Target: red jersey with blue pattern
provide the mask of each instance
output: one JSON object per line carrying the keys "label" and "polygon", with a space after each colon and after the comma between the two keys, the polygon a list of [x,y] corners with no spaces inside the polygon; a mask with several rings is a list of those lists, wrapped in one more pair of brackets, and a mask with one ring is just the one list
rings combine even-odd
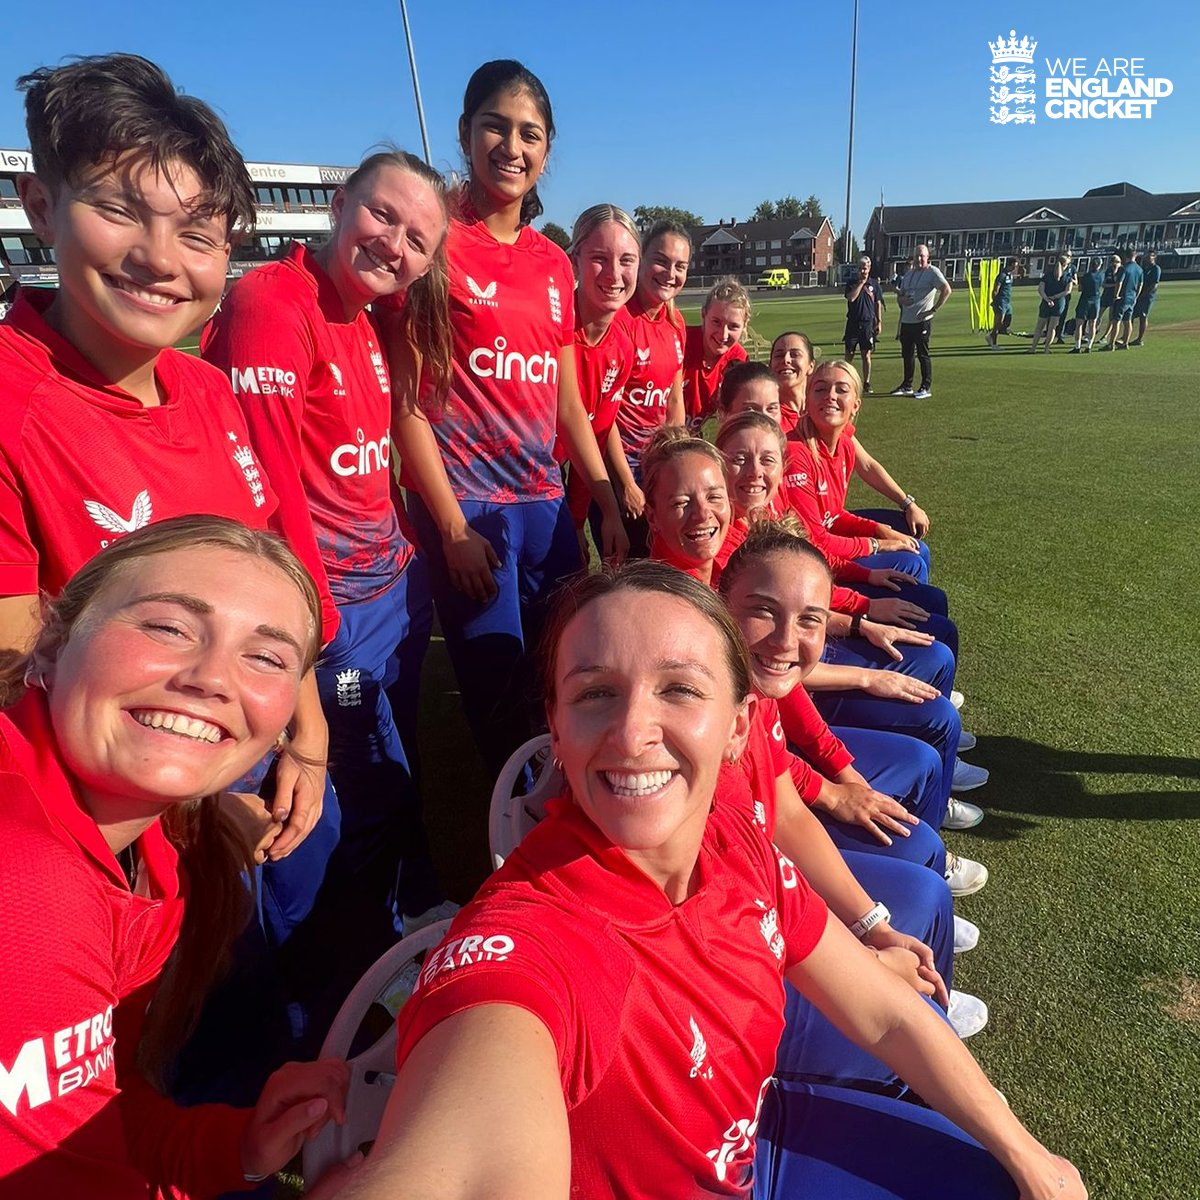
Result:
{"label": "red jersey with blue pattern", "polygon": [[856,457],[853,425],[846,425],[833,452],[817,438],[815,454],[799,430],[787,440],[787,463],[785,471],[786,501],[804,524],[814,545],[824,554],[837,580],[850,583],[866,581],[869,570],[853,560],[871,554],[870,538],[876,533],[875,523],[845,511],[845,500]]}
{"label": "red jersey with blue pattern", "polygon": [[155,521],[183,515],[210,514],[237,519],[252,528],[265,529],[277,506],[276,496],[257,457],[241,411],[222,372],[190,355],[169,348],[159,353],[154,370],[164,402],[151,408],[103,378],[81,353],[47,324],[43,315],[57,294],[43,289],[22,289],[13,308],[0,326],[0,595],[58,594],[65,582],[92,556],[115,539]]}
{"label": "red jersey with blue pattern", "polygon": [[574,341],[573,273],[564,251],[529,226],[524,226],[512,246],[496,241],[483,222],[468,211],[451,220],[446,245],[453,344],[452,380],[444,411],[427,411],[441,450],[449,482],[459,500],[508,503],[555,499],[562,495],[561,471],[554,455],[561,350]]}
{"label": "red jersey with blue pattern", "polygon": [[391,388],[378,334],[366,311],[347,321],[337,289],[306,246],[293,243],[284,259],[255,269],[237,281],[202,334],[202,356],[227,373],[244,412],[253,443],[280,497],[280,523],[289,542],[316,557],[334,600],[339,604],[365,599],[385,589],[407,565],[415,550],[403,533],[390,487]]}
{"label": "red jersey with blue pattern", "polygon": [[[580,394],[599,448],[603,452],[618,413],[627,381],[632,371],[635,352],[626,312],[622,308],[615,315],[604,335],[593,345],[587,339],[577,314],[574,341],[576,364]],[[578,527],[582,527],[592,498],[587,484],[577,472],[570,471],[567,488],[568,505]],[[565,445],[560,441],[557,445],[556,458],[561,463],[566,461]]]}
{"label": "red jersey with blue pattern", "polygon": [[682,383],[685,415],[688,422],[701,422],[716,411],[718,391],[725,372],[734,363],[746,361],[748,356],[741,344],[735,344],[723,353],[711,367],[706,367],[704,361],[704,332],[702,326],[688,326],[686,330]]}
{"label": "red jersey with blue pattern", "polygon": [[400,1013],[397,1058],[400,1069],[422,1037],[447,1017],[484,1004],[522,1007],[545,1026],[555,1045],[571,1140],[571,1195],[594,1200],[751,1196],[756,1130],[783,1025],[783,974],[815,949],[826,926],[827,907],[739,803],[721,801],[719,791],[700,846],[694,892],[677,905],[569,800],[552,801],[543,820],[455,919],[446,940],[426,958],[414,993]]}
{"label": "red jersey with blue pattern", "polygon": [[638,463],[656,429],[665,424],[672,387],[683,366],[686,329],[681,313],[664,303],[655,317],[648,314],[636,294],[628,303],[629,329],[635,348],[634,364],[617,417],[617,423],[626,455],[632,467]]}

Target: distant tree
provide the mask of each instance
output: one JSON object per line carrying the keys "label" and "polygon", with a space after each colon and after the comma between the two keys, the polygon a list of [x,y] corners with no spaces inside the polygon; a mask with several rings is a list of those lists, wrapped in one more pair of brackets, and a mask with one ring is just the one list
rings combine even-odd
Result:
{"label": "distant tree", "polygon": [[570,233],[559,224],[552,222],[545,222],[541,228],[542,234],[554,243],[565,250],[570,245]]}
{"label": "distant tree", "polygon": [[768,200],[761,201],[753,212],[750,219],[753,221],[765,221],[774,219],[777,215],[776,205],[772,202]]}
{"label": "distant tree", "polygon": [[659,220],[669,220],[690,227],[704,224],[703,218],[688,210],[670,206],[651,205],[634,207],[632,215],[639,231],[644,232]]}
{"label": "distant tree", "polygon": [[857,237],[851,234],[851,251],[850,256],[847,260],[843,256],[845,241],[846,227],[844,223],[838,232],[837,238],[833,251],[833,265],[840,265],[844,262],[855,263],[861,257],[862,253]]}
{"label": "distant tree", "polygon": [[825,214],[819,199],[815,194],[811,195],[802,203],[800,215],[813,220],[819,225],[824,218]]}
{"label": "distant tree", "polygon": [[774,206],[774,214],[777,219],[793,219],[802,217],[804,213],[804,207],[798,198],[789,194],[776,202]]}

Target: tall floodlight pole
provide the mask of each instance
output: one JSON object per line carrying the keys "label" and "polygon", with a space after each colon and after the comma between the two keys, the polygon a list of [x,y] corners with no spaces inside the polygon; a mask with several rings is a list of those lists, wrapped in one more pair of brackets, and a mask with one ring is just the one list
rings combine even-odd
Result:
{"label": "tall floodlight pole", "polygon": [[432,160],[421,96],[414,49],[405,0],[399,0],[399,6],[402,17],[418,118],[425,160],[428,165],[432,166]]}
{"label": "tall floodlight pole", "polygon": [[851,226],[851,200],[856,88],[857,46],[859,8],[859,0],[854,0],[850,94],[848,151],[843,262],[850,262],[852,241]]}

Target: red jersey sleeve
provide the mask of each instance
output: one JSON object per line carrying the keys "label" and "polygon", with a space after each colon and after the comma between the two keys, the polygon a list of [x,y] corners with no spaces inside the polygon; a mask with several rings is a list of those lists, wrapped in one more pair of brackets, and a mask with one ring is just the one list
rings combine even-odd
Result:
{"label": "red jersey sleeve", "polygon": [[114,1014],[119,1076],[122,1084],[119,1105],[130,1157],[151,1181],[200,1198],[248,1188],[241,1159],[241,1139],[254,1111],[220,1104],[204,1104],[185,1108],[172,1103],[139,1075],[134,1061],[142,1023],[140,1017],[152,996],[153,986],[126,998]]}
{"label": "red jersey sleeve", "polygon": [[10,429],[0,435],[0,541],[0,596],[36,595],[39,590],[38,568],[39,556],[29,532],[18,471],[14,470],[11,455],[19,453],[18,445],[10,445],[10,440],[18,431]]}
{"label": "red jersey sleeve", "polygon": [[873,537],[877,535],[877,523],[853,513],[844,510],[834,515],[830,531],[846,537]]}
{"label": "red jersey sleeve", "polygon": [[870,599],[861,593],[839,585],[834,585],[832,592],[831,607],[833,611],[851,615],[860,614],[865,616],[869,611]]}
{"label": "red jersey sleeve", "polygon": [[827,725],[803,687],[798,687],[778,703],[783,729],[789,741],[795,745],[799,753],[826,778],[831,778],[853,763],[853,756]]}
{"label": "red jersey sleeve", "polygon": [[785,477],[787,502],[791,509],[803,522],[813,544],[827,559],[836,579],[843,582],[864,582],[868,576],[868,570],[852,560],[871,553],[871,545],[866,537],[849,538],[832,533],[826,525],[826,513],[819,494],[819,476],[813,465],[807,447],[791,440],[788,445],[788,463]]}
{"label": "red jersey sleeve", "polygon": [[483,912],[470,908],[454,924],[445,940],[427,957],[412,995],[398,1017],[397,1070],[401,1069],[412,1050],[433,1027],[449,1017],[481,1005],[500,1004],[523,1008],[546,1026],[558,1051],[561,1071],[569,1062],[572,1049],[571,992],[563,971],[561,947],[551,945],[533,921],[506,921],[503,906]]}
{"label": "red jersey sleeve", "polygon": [[294,385],[239,399],[256,454],[265,467],[278,498],[278,507],[271,520],[272,528],[286,539],[315,580],[322,600],[323,643],[328,643],[337,631],[339,618],[315,535],[314,526],[301,475],[301,429],[305,405],[305,383],[309,379],[316,349],[307,323],[298,308],[255,301],[248,290],[235,287],[227,294],[217,315],[205,328],[200,342],[203,357],[227,373],[247,363],[265,363],[285,377],[294,377]]}

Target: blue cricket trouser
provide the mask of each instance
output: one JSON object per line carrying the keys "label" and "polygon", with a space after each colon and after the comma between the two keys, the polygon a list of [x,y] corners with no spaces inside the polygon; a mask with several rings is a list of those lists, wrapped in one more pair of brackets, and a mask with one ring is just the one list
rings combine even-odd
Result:
{"label": "blue cricket trouser", "polygon": [[562,498],[506,504],[468,500],[459,501],[468,524],[490,542],[501,564],[494,574],[498,595],[482,605],[457,590],[451,582],[437,527],[419,496],[411,495],[410,514],[428,558],[435,601],[446,646],[458,680],[467,719],[488,771],[497,776],[512,751],[528,739],[540,724],[532,662],[550,593],[581,567],[577,539],[570,512]]}
{"label": "blue cricket trouser", "polygon": [[[863,735],[887,733],[903,735],[932,749],[941,764],[936,783],[936,801],[926,800],[920,810],[911,810],[938,830],[948,804],[962,726],[960,715],[949,700],[941,696],[918,703],[872,697],[860,691],[813,692],[813,701],[820,714],[859,759],[862,745],[861,757],[868,762],[879,759],[880,751],[863,739]],[[870,777],[863,765],[858,763],[860,771]],[[877,789],[892,794],[888,788],[881,786]]]}
{"label": "blue cricket trouser", "polygon": [[1010,1176],[989,1152],[939,1114],[911,1103],[849,1089],[789,1081],[774,1081],[767,1091],[759,1122],[752,1200],[799,1200],[810,1197],[831,1200],[930,1200],[934,1197],[968,1197],[972,1200],[1017,1200],[1018,1191]]}
{"label": "blue cricket trouser", "polygon": [[[884,729],[876,725],[846,725],[829,722],[832,730],[855,757],[854,766],[876,790],[892,797],[936,831],[940,829],[949,793],[945,783],[945,767],[937,748],[926,740],[898,729]],[[931,705],[944,706],[954,717],[954,742],[956,746],[959,731],[958,716],[949,702],[940,698],[921,705],[904,705],[908,708],[921,708]],[[832,696],[841,696],[845,693],[826,693]]]}
{"label": "blue cricket trouser", "polygon": [[433,607],[427,564],[419,554],[386,589],[361,601],[339,604],[340,629],[317,663],[318,690],[329,727],[329,767],[342,809],[342,836],[329,865],[329,882],[334,888],[354,890],[363,903],[363,920],[398,933],[402,914],[419,914],[444,898],[431,862],[414,769],[421,671],[432,627]]}
{"label": "blue cricket trouser", "polygon": [[[945,879],[915,864],[853,851],[843,851],[845,862],[869,896],[889,908],[892,928],[918,938],[933,950],[937,969],[950,988],[953,968],[953,903]],[[786,982],[786,1024],[778,1052],[776,1072],[781,1078],[802,1078],[814,1082],[832,1082],[878,1089],[896,1085],[895,1073],[880,1060],[848,1039],[808,1000]],[[932,1005],[939,1014],[943,1012],[936,1004]]]}
{"label": "blue cricket trouser", "polygon": [[953,654],[946,642],[936,641],[927,646],[902,644],[897,647],[904,656],[898,663],[886,652],[862,637],[828,637],[820,660],[833,665],[890,670],[919,679],[937,688],[948,698],[954,682],[956,666]]}

